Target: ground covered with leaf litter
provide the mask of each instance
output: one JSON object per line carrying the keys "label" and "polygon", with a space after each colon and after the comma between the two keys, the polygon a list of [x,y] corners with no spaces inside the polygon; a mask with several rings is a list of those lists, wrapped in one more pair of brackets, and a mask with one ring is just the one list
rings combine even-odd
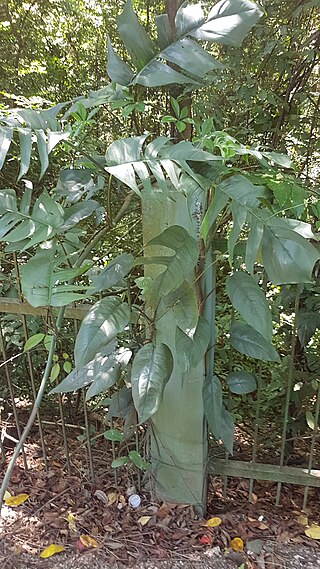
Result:
{"label": "ground covered with leaf litter", "polygon": [[[317,569],[320,565],[319,494],[312,489],[307,514],[300,512],[304,488],[290,486],[283,488],[281,509],[274,506],[275,485],[270,483],[256,483],[250,504],[248,500],[248,485],[246,481],[229,480],[227,499],[223,495],[223,482],[215,477],[211,481],[206,519],[199,518],[190,506],[153,502],[149,493],[137,487],[137,474],[126,467],[120,471],[116,481],[110,465],[112,459],[108,443],[99,445],[94,449],[95,481],[89,481],[84,449],[74,437],[69,442],[71,461],[71,474],[66,473],[64,457],[53,433],[46,441],[51,453],[48,472],[45,472],[37,444],[26,445],[29,470],[25,472],[21,457],[17,462],[9,486],[11,497],[3,507],[0,522],[0,569],[63,569],[101,569],[129,567],[138,567],[146,569],[176,569],[180,568],[211,569],[230,569],[238,567],[252,569],[288,568],[293,569]],[[128,500],[133,491],[140,495],[141,503],[138,508],[132,508]]]}

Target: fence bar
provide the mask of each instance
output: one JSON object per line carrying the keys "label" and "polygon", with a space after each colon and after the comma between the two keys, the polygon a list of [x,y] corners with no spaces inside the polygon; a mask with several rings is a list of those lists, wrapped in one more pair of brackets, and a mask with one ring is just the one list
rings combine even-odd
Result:
{"label": "fence bar", "polygon": [[[37,413],[38,427],[41,444],[44,463],[44,467],[46,472],[48,471],[48,461],[41,419],[39,410]],[[34,402],[36,398],[36,391],[32,360],[31,355],[29,350],[26,354],[28,364],[30,380],[31,384],[32,391]],[[17,280],[17,288],[20,300],[22,299],[22,293],[20,280],[20,276],[18,264],[17,257],[16,253],[13,253],[13,257]],[[27,341],[29,336],[28,331],[26,318],[25,314],[22,314],[21,317],[25,341]]]}
{"label": "fence bar", "polygon": [[[318,425],[320,410],[320,381],[318,385],[316,405],[313,432],[310,449],[310,452],[308,464],[308,473],[312,472],[312,467],[315,445],[317,437],[318,429]],[[309,490],[309,486],[305,486],[303,505],[303,510],[307,509],[306,508],[308,497]]]}
{"label": "fence bar", "polygon": [[91,436],[88,415],[86,400],[86,393],[84,388],[82,388],[81,392],[82,391],[84,410],[85,428],[86,430],[87,446],[89,467],[90,477],[93,482],[95,475],[93,462],[92,451],[90,436]]}
{"label": "fence bar", "polygon": [[[299,306],[301,285],[297,285],[295,298],[294,315],[294,321],[293,325],[291,341],[291,345],[290,362],[288,372],[287,391],[285,404],[284,419],[281,442],[280,467],[283,467],[284,463],[286,444],[288,421],[289,423],[289,415],[290,399],[292,387],[294,371],[294,361],[296,342],[296,315],[298,312]],[[280,503],[281,491],[281,482],[279,482],[277,488],[276,499],[276,503],[277,507]]]}
{"label": "fence bar", "polygon": [[[35,308],[26,302],[22,302],[17,299],[15,299],[4,297],[0,297],[0,313],[20,314],[38,316],[47,316],[48,311],[46,307],[39,307]],[[90,309],[91,305],[86,304],[75,307],[67,307],[65,311],[64,317],[68,319],[73,319],[82,320]],[[56,316],[60,310],[58,308],[52,307],[52,313]]]}
{"label": "fence bar", "polygon": [[[9,366],[7,363],[7,357],[5,349],[4,340],[1,324],[0,322],[0,340],[1,350],[4,362],[5,373],[11,400],[13,413],[17,430],[18,438],[19,440],[21,437],[21,431],[19,421],[18,414],[15,402],[14,395],[13,387],[10,374]],[[25,451],[23,446],[21,450],[22,454],[23,460],[25,470],[28,470],[28,466]]]}
{"label": "fence bar", "polygon": [[[260,421],[260,415],[261,393],[261,376],[262,366],[260,361],[257,380],[257,395],[256,408],[254,424],[254,435],[252,455],[252,465],[256,464],[257,451],[258,445],[258,440]],[[249,496],[248,496],[250,503],[252,500],[253,486],[254,480],[252,477],[249,482]]]}
{"label": "fence bar", "polygon": [[258,480],[290,484],[315,487],[320,488],[320,470],[312,470],[309,472],[308,468],[302,468],[274,465],[259,463],[253,464],[250,462],[231,460],[226,461],[223,459],[216,459],[210,462],[209,469],[210,473],[214,475],[225,476],[239,478],[250,478]]}

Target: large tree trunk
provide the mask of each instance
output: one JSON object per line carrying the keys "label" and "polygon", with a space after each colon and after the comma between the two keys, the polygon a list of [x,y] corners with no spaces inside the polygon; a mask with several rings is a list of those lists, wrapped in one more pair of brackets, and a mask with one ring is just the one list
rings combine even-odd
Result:
{"label": "large tree trunk", "polygon": [[[166,501],[193,504],[204,514],[207,490],[207,430],[204,415],[202,392],[205,373],[205,361],[201,362],[196,368],[183,374],[176,363],[175,340],[176,324],[172,313],[168,312],[156,325],[157,342],[163,342],[169,346],[174,358],[174,367],[172,375],[165,388],[163,400],[157,413],[152,417],[151,428],[151,454],[154,489],[157,496]],[[144,244],[171,225],[181,225],[193,236],[199,239],[198,230],[199,207],[203,200],[201,189],[198,195],[192,192],[192,198],[174,191],[173,200],[164,195],[158,188],[154,194],[143,195],[142,203]],[[166,0],[166,9],[173,35],[175,35],[175,15],[183,0]],[[175,130],[170,134],[175,141],[181,140],[181,135]],[[152,254],[158,255],[165,254],[160,247],[157,252],[153,246]],[[191,132],[189,128],[183,133],[183,138],[190,138]],[[148,268],[148,274],[157,275],[156,270]],[[194,270],[190,274],[190,283],[194,283]],[[175,97],[179,96],[179,91],[172,93]],[[190,105],[190,100],[181,106]]]}
{"label": "large tree trunk", "polygon": [[[204,513],[207,487],[206,481],[207,455],[207,433],[203,407],[202,392],[205,370],[205,361],[201,362],[196,368],[183,374],[176,363],[175,342],[175,333],[176,325],[173,313],[169,312],[157,322],[156,329],[157,342],[163,342],[169,346],[174,358],[174,367],[172,375],[164,391],[164,396],[159,411],[152,417],[151,428],[151,449],[152,469],[155,494],[162,500],[196,505],[198,510]],[[145,243],[171,225],[181,225],[193,236],[197,236],[197,223],[189,211],[190,204],[182,193],[174,192],[174,202],[158,190],[153,194],[143,195],[143,231]],[[195,209],[199,207],[202,197],[193,195]],[[163,250],[156,251],[153,245],[152,254],[159,255],[163,254]],[[146,273],[155,277],[156,272],[149,268]],[[194,282],[194,272],[190,276],[190,282]]]}

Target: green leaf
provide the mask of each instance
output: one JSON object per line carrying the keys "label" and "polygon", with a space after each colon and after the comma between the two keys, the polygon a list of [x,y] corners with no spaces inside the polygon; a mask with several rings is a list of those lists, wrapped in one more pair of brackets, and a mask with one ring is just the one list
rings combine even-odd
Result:
{"label": "green leaf", "polygon": [[75,348],[75,359],[76,367],[79,368],[90,362],[101,349],[114,339],[119,332],[122,332],[129,322],[130,314],[130,310],[128,304],[122,302],[119,298],[107,297],[94,304],[82,322],[81,326],[76,339]]}
{"label": "green leaf", "polygon": [[63,364],[63,369],[68,375],[72,370],[72,365],[70,361],[65,361]]}
{"label": "green leaf", "polygon": [[65,284],[61,285],[58,283],[70,280],[86,271],[89,267],[88,266],[72,269],[59,269],[55,267],[55,248],[47,249],[40,249],[26,264],[21,266],[20,270],[22,290],[23,294],[28,302],[34,307],[45,306],[63,306],[77,300],[82,300],[85,296],[76,291],[83,290],[83,286]]}
{"label": "green leaf", "polygon": [[248,273],[253,273],[254,268],[254,264],[256,260],[261,244],[263,235],[263,223],[258,220],[255,215],[248,213],[248,217],[247,222],[249,229],[249,235],[247,240],[245,258],[245,262]]}
{"label": "green leaf", "polygon": [[119,34],[123,42],[130,54],[134,63],[140,68],[143,68],[155,55],[156,51],[150,38],[144,28],[139,22],[137,17],[132,8],[131,0],[127,0],[122,14],[117,17],[117,25]]}
{"label": "green leaf", "polygon": [[193,29],[190,33],[191,36],[201,40],[225,44],[235,46],[239,46],[253,26],[255,25],[263,14],[261,8],[256,4],[247,0],[219,0],[210,11],[208,15],[207,21],[202,24],[198,29]]}
{"label": "green leaf", "polygon": [[45,337],[45,334],[39,333],[29,337],[24,346],[24,350],[23,351],[25,352],[31,349],[37,345],[42,342]]}
{"label": "green leaf", "polygon": [[58,377],[60,372],[60,365],[59,363],[55,363],[52,367],[50,375],[50,382],[54,382]]}
{"label": "green leaf", "polygon": [[206,376],[203,386],[203,397],[204,411],[209,429],[217,440],[222,440],[228,451],[232,454],[233,450],[233,441],[234,425],[232,416],[224,407],[222,396],[222,390],[220,382],[216,376],[210,377]]}
{"label": "green leaf", "polygon": [[150,464],[143,460],[141,456],[137,451],[133,450],[128,453],[128,456],[129,458],[138,469],[143,470],[147,470],[150,468]]}
{"label": "green leaf", "polygon": [[127,464],[128,464],[129,460],[128,456],[123,456],[118,458],[114,460],[113,460],[111,464],[112,468],[118,468]]}
{"label": "green leaf", "polygon": [[[113,50],[109,48],[108,72],[111,79],[125,85],[138,83],[147,87],[166,85],[174,83],[179,84],[187,83],[196,85],[198,81],[203,79],[210,70],[222,67],[203,48],[190,37],[202,40],[230,45],[239,45],[253,26],[261,18],[262,12],[258,6],[247,0],[222,0],[210,11],[207,21],[199,4],[189,6],[184,3],[177,12],[176,19],[177,38],[174,42],[167,15],[158,16],[156,20],[158,35],[158,45],[156,49],[150,38],[137,19],[128,0],[125,6],[124,11],[118,18],[118,25],[119,33],[136,67],[136,73],[130,81],[130,71],[123,67],[124,63],[115,56]],[[182,71],[178,71],[165,63],[165,60],[173,64]]]}
{"label": "green leaf", "polygon": [[234,322],[231,327],[230,332],[230,342],[233,347],[241,353],[254,358],[265,361],[281,362],[279,356],[275,349],[262,335],[249,325],[239,322]]}
{"label": "green leaf", "polygon": [[65,209],[65,217],[64,222],[62,226],[60,226],[59,231],[64,231],[68,230],[84,219],[90,216],[96,209],[100,207],[99,201],[91,200],[87,200],[79,203],[77,203]]}
{"label": "green leaf", "polygon": [[103,433],[104,438],[111,441],[118,442],[123,442],[124,438],[125,438],[123,434],[119,430],[115,429],[109,429]]}
{"label": "green leaf", "polygon": [[41,179],[46,171],[49,165],[48,152],[47,143],[45,133],[42,129],[38,129],[40,130],[35,130],[35,131],[37,142],[38,153],[41,165],[40,178]]}
{"label": "green leaf", "polygon": [[265,227],[262,242],[262,250],[263,262],[269,278],[273,284],[302,283],[313,282],[312,273],[314,266],[320,257],[320,254],[314,246],[310,244],[307,240],[288,227],[283,227],[278,220],[273,220],[269,223],[269,227]]}
{"label": "green leaf", "polygon": [[257,388],[257,383],[255,375],[251,373],[244,371],[235,371],[237,372],[232,372],[228,374],[227,380],[227,384],[231,392],[235,394],[242,395],[255,391]]}
{"label": "green leaf", "polygon": [[13,128],[11,127],[0,127],[0,170],[1,170],[5,161],[7,153],[8,153],[13,135]]}
{"label": "green leaf", "polygon": [[272,324],[272,315],[267,301],[263,292],[252,276],[238,270],[226,279],[226,289],[233,306],[239,313],[245,321],[261,334],[266,340],[271,342],[273,329]]}
{"label": "green leaf", "polygon": [[198,322],[197,326],[193,334],[187,334],[178,327],[176,328],[175,343],[177,358],[177,363],[180,369],[184,372],[191,368],[195,368],[201,360],[202,360],[207,349],[210,338],[210,327],[206,319],[200,316]]}
{"label": "green leaf", "polygon": [[169,312],[172,314],[176,325],[185,332],[196,328],[198,319],[198,310],[197,301],[194,288],[185,280],[179,288],[174,290],[167,295],[161,298],[160,302],[157,307],[156,318],[156,322]]}
{"label": "green leaf", "polygon": [[186,230],[182,226],[173,225],[164,230],[161,234],[157,236],[148,242],[147,246],[155,246],[166,247],[175,251],[175,255],[159,257],[156,262],[162,264],[166,264],[166,268],[157,278],[154,283],[154,286],[159,289],[162,295],[166,295],[175,289],[181,286],[186,279],[191,274],[193,269],[197,262],[199,254],[199,246],[197,240],[190,236]]}
{"label": "green leaf", "polygon": [[279,165],[284,168],[292,168],[292,162],[290,159],[287,155],[274,152],[263,152],[262,155],[269,160]]}
{"label": "green leaf", "polygon": [[19,137],[20,143],[20,168],[18,177],[17,181],[19,181],[27,172],[29,168],[31,156],[32,144],[32,134],[30,129],[22,128],[18,128]]}
{"label": "green leaf", "polygon": [[110,370],[115,364],[115,360],[111,355],[115,348],[115,343],[111,342],[108,346],[105,347],[102,353],[97,353],[93,359],[86,365],[81,368],[76,368],[53,389],[51,390],[50,394],[55,393],[63,393],[72,392],[91,384],[96,378],[98,381],[108,376]]}
{"label": "green leaf", "polygon": [[231,209],[233,221],[233,225],[228,238],[228,244],[229,260],[230,266],[233,266],[233,262],[234,250],[241,233],[246,221],[247,217],[247,209],[236,202],[232,201],[231,205]]}
{"label": "green leaf", "polygon": [[87,291],[90,295],[114,287],[126,286],[126,282],[124,278],[133,267],[134,258],[131,254],[125,253],[110,261],[105,268],[101,271],[99,275],[92,278],[92,283]]}
{"label": "green leaf", "polygon": [[10,243],[18,243],[26,239],[28,240],[23,249],[27,249],[54,236],[58,229],[63,223],[64,209],[46,193],[41,194],[34,204],[33,210],[31,216],[23,208],[19,212],[16,197],[14,190],[0,190],[0,239],[4,240]]}
{"label": "green leaf", "polygon": [[228,195],[221,191],[220,191],[218,186],[215,192],[210,204],[206,212],[201,225],[201,235],[205,240],[207,237],[209,232],[221,211],[224,209],[230,199]]}
{"label": "green leaf", "polygon": [[139,416],[140,423],[147,421],[158,409],[161,403],[165,386],[171,375],[173,368],[173,358],[170,350],[165,344],[156,345],[149,343],[140,349],[136,355],[133,362],[131,376],[133,401]]}
{"label": "green leaf", "polygon": [[257,186],[251,183],[248,179],[241,175],[237,174],[228,178],[220,183],[217,187],[216,191],[223,191],[227,196],[241,205],[252,208],[258,208],[261,202],[261,198],[268,198],[268,191],[262,186]]}

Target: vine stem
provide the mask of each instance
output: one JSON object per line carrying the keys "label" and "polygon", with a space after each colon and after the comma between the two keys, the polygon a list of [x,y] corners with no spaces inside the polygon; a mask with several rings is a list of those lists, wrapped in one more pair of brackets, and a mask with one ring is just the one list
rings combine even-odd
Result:
{"label": "vine stem", "polygon": [[[60,330],[64,316],[66,306],[60,308],[55,325],[55,334],[52,336],[46,365],[38,392],[31,412],[27,423],[6,470],[0,489],[0,518],[1,514],[4,496],[8,486],[15,463],[25,442],[27,437],[39,411],[47,383],[50,375],[56,344],[57,334]],[[74,266],[79,268],[90,252],[110,228],[110,225],[106,225],[91,238],[82,251]],[[134,193],[129,193],[115,217],[112,226],[116,225],[127,212]]]}

